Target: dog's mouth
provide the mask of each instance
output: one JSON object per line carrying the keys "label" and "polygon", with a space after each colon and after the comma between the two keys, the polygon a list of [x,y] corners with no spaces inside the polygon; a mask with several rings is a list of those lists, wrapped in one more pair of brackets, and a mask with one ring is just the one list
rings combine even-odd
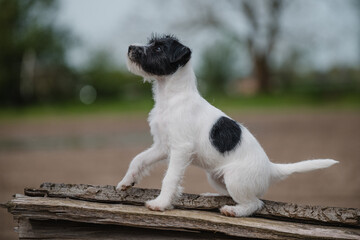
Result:
{"label": "dog's mouth", "polygon": [[129,50],[127,55],[128,55],[129,60],[134,61],[135,59],[135,57],[133,51]]}
{"label": "dog's mouth", "polygon": [[127,61],[126,63],[129,70],[131,72],[137,75],[144,76],[142,77],[147,78],[148,76],[148,74],[143,70],[141,62],[145,54],[144,52],[144,48],[142,46],[138,46],[130,45],[128,50],[127,57]]}

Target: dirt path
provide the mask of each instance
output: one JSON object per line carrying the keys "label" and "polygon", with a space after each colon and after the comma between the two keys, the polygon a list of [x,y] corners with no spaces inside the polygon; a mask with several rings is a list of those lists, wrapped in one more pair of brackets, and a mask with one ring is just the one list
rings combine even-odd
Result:
{"label": "dirt path", "polygon": [[[125,172],[130,161],[137,153],[151,145],[151,141],[145,115],[128,117],[122,116],[93,116],[24,120],[0,123],[0,202],[8,201],[13,193],[22,193],[23,188],[29,186],[38,186],[43,182],[83,183],[101,185],[116,185]],[[339,160],[340,164],[325,170],[295,175],[271,187],[269,191],[263,198],[271,200],[293,202],[305,204],[353,207],[360,207],[360,134],[360,113],[343,112],[323,113],[296,113],[245,113],[232,113],[233,118],[246,125],[260,142],[272,161],[285,163],[314,158],[331,158]],[[187,171],[184,181],[185,191],[190,193],[213,192],[207,182],[203,171],[191,166]],[[0,209],[0,239],[16,239],[16,235],[11,231],[12,221],[11,215]],[[160,188],[165,166],[159,166],[138,186],[153,188]]]}

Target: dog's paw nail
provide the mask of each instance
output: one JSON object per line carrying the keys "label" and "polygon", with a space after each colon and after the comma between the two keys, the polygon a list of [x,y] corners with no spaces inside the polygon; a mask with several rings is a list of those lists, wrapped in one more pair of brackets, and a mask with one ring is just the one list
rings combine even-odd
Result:
{"label": "dog's paw nail", "polygon": [[156,202],[158,201],[154,200],[153,200],[146,202],[145,205],[149,210],[156,211],[165,211],[166,207],[167,208],[166,206],[161,206],[163,205]]}
{"label": "dog's paw nail", "polygon": [[150,210],[155,211],[163,211],[165,210],[157,206],[149,206],[148,204],[147,208]]}
{"label": "dog's paw nail", "polygon": [[130,188],[135,185],[135,182],[131,183],[130,185],[122,184],[119,183],[116,188],[116,190],[119,190],[124,191]]}
{"label": "dog's paw nail", "polygon": [[146,204],[146,206],[149,210],[156,211],[164,211],[164,209],[158,206],[157,206]]}
{"label": "dog's paw nail", "polygon": [[235,213],[231,208],[227,207],[222,207],[220,210],[221,214],[222,214],[229,217],[236,217],[236,214]]}
{"label": "dog's paw nail", "polygon": [[121,190],[124,191],[130,188],[132,186],[128,186],[124,185],[122,187],[121,185]]}

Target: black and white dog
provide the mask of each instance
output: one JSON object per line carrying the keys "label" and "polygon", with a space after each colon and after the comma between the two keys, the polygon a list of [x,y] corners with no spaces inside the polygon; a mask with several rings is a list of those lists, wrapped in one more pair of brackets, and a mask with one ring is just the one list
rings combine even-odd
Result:
{"label": "black and white dog", "polygon": [[223,206],[220,210],[223,215],[240,217],[250,215],[262,207],[262,203],[259,199],[267,190],[272,182],[282,179],[295,172],[304,172],[328,167],[338,162],[330,159],[309,160],[290,164],[277,164],[270,162],[265,152],[253,135],[242,125],[233,120],[224,113],[210,104],[201,97],[197,89],[197,81],[191,65],[191,49],[181,44],[174,36],[153,36],[146,45],[129,45],[127,65],[130,71],[143,77],[147,81],[152,81],[155,105],[149,115],[149,122],[154,142],[152,147],[136,156],[132,161],[126,174],[122,181],[117,185],[117,189],[125,190],[141,180],[148,171],[152,165],[162,160],[169,160],[168,169],[162,183],[161,194],[155,199],[147,202],[146,205],[150,210],[163,211],[172,207],[172,202],[181,192],[180,184],[186,168],[190,163],[202,168],[207,172],[208,180],[213,187],[222,195],[230,195],[238,205],[232,206]]}

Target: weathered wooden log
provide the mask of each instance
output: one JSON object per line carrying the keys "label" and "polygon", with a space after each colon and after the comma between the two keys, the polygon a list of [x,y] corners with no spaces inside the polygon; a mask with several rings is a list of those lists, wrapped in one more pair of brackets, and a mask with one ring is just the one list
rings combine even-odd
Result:
{"label": "weathered wooden log", "polygon": [[[19,239],[38,239],[42,236],[46,238],[44,230],[39,231],[35,231],[33,227],[29,225],[27,221],[46,221],[44,224],[54,220],[59,221],[57,233],[59,233],[59,229],[63,229],[63,240],[68,232],[61,226],[61,221],[88,223],[94,224],[93,233],[106,224],[106,226],[113,225],[128,226],[140,228],[150,228],[171,230],[176,231],[213,232],[222,233],[230,236],[247,238],[272,239],[360,239],[360,230],[356,229],[328,226],[322,226],[258,218],[234,218],[226,217],[214,212],[194,210],[188,211],[175,209],[163,212],[151,211],[141,206],[136,206],[120,204],[112,204],[84,201],[60,198],[40,197],[31,197],[18,195],[6,205],[10,211],[19,222]],[[48,238],[54,238],[48,231]],[[82,239],[87,236],[77,236]]]}
{"label": "weathered wooden log", "polygon": [[[158,195],[160,191],[155,189],[151,189],[131,188],[126,191],[117,191],[114,186],[96,186],[80,184],[67,184],[45,183],[37,189],[25,188],[25,195],[30,196],[44,196],[62,198],[68,198],[95,202],[112,203],[118,203],[136,205],[143,205],[145,201],[153,199]],[[360,209],[354,208],[348,208],[328,207],[301,205],[264,200],[264,206],[261,210],[257,211],[254,216],[258,217],[304,223],[311,223],[324,225],[347,226],[355,228],[360,228]],[[181,209],[193,209],[214,210],[226,205],[234,205],[235,203],[230,197],[224,196],[204,196],[193,194],[188,194],[184,193],[181,197],[174,202],[174,207]]]}
{"label": "weathered wooden log", "polygon": [[[119,225],[111,224],[98,224],[77,222],[58,220],[48,220],[46,221],[21,218],[18,220],[19,228],[17,229],[20,240],[39,239],[58,239],[62,240],[67,239],[76,240],[74,239],[89,240],[100,240],[98,239],[115,240],[123,239],[130,240],[164,240],[168,239],[187,240],[225,240],[234,239],[234,237],[217,232],[217,233],[205,231],[193,230],[174,229],[170,230],[147,228],[142,228]],[[242,238],[236,237],[236,239],[244,239]]]}

